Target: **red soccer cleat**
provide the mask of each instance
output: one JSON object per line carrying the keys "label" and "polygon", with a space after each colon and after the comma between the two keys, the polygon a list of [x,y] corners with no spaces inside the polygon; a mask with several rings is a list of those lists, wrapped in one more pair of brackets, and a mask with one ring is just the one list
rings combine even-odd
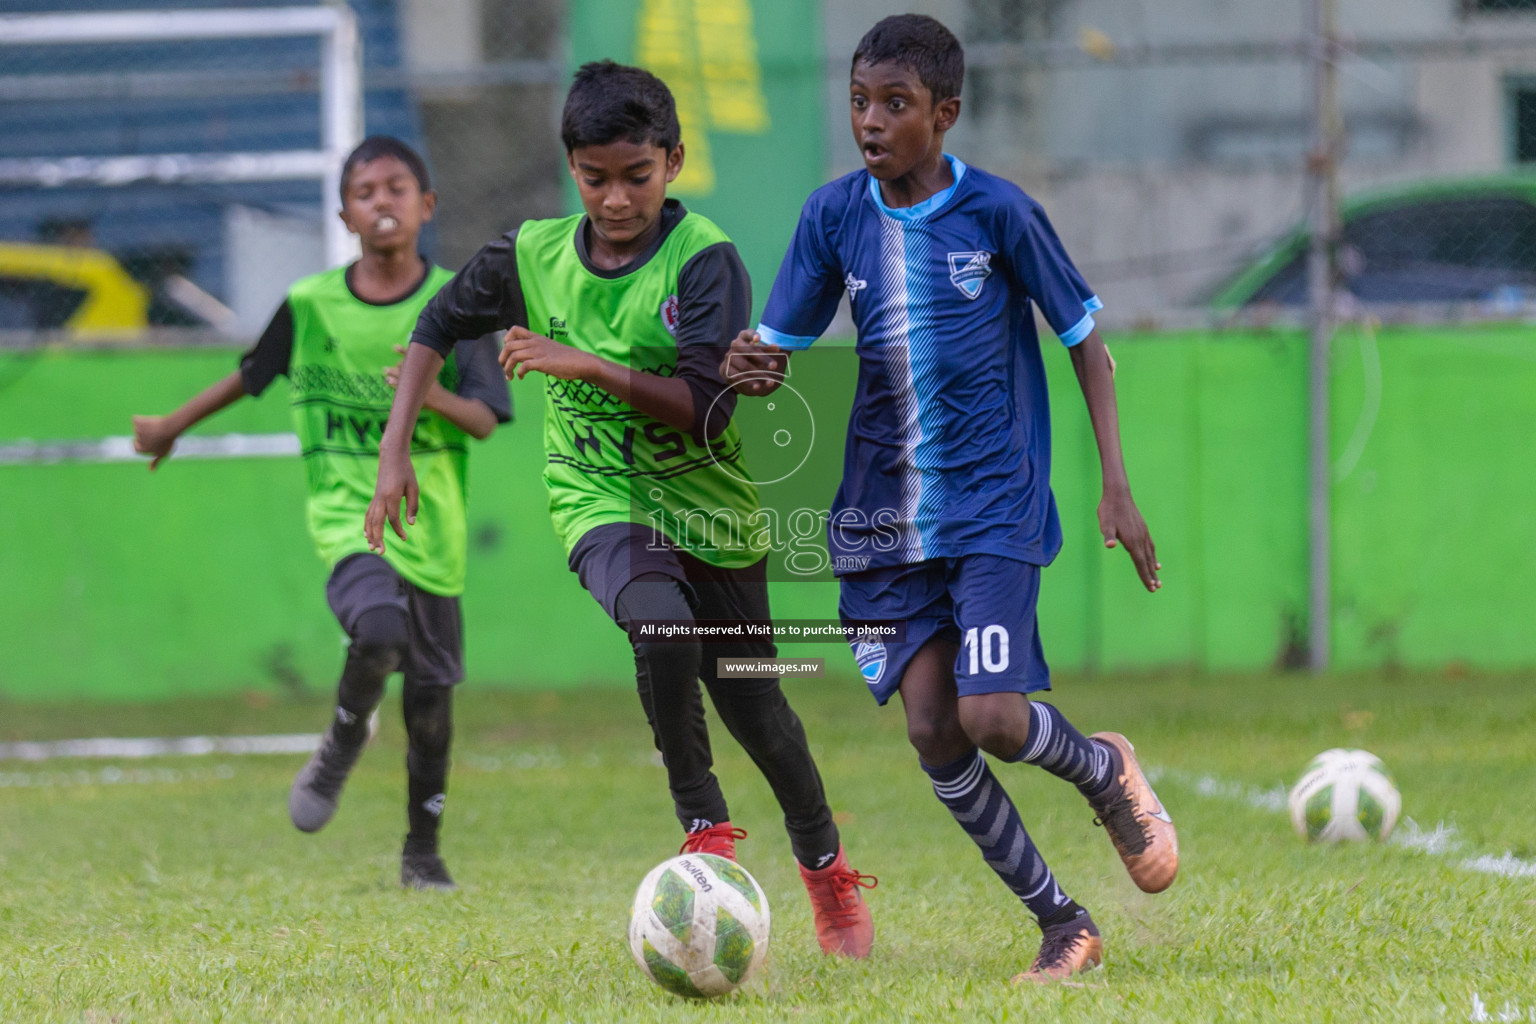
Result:
{"label": "red soccer cleat", "polygon": [[840,846],[834,861],[823,869],[811,870],[801,865],[800,872],[812,904],[818,940],[823,951],[828,954],[861,958],[869,956],[873,939],[873,926],[871,913],[860,892],[860,888],[874,888],[879,882],[874,876],[861,874],[850,867],[844,849]]}
{"label": "red soccer cleat", "polygon": [[747,838],[748,834],[746,830],[735,827],[728,821],[702,827],[688,833],[684,843],[680,849],[679,854],[713,854],[732,861],[736,861],[735,841]]}

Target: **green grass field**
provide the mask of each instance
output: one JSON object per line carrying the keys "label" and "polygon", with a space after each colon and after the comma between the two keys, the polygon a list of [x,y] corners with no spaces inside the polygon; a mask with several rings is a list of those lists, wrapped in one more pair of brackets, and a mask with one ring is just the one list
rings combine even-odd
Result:
{"label": "green grass field", "polygon": [[[877,711],[854,682],[792,683],[856,866],[875,875],[876,955],[859,963],[823,959],[770,792],[723,734],[716,755],[736,823],[752,831],[739,854],[773,901],[774,929],[768,968],[735,996],[700,1006],[665,995],[633,965],[623,936],[633,886],[680,841],[636,698],[623,688],[551,694],[463,691],[443,850],[463,889],[447,896],[401,892],[396,884],[403,815],[403,746],[393,693],[384,730],[353,778],[337,819],[319,836],[300,835],[288,824],[284,795],[301,755],[0,764],[0,1021],[1019,1021],[1536,1020],[1536,680],[1529,676],[1275,678],[1130,677],[1064,681],[1054,699],[1080,727],[1124,730],[1160,773],[1159,792],[1179,825],[1184,864],[1176,886],[1156,898],[1137,892],[1072,788],[1027,765],[998,769],[1067,892],[1092,909],[1105,937],[1106,967],[1071,986],[1017,989],[1006,981],[1032,958],[1039,933],[927,789],[894,708]],[[1438,852],[1400,843],[1350,848],[1309,848],[1265,802],[1319,750],[1339,745],[1367,747],[1387,761],[1403,792],[1405,813],[1429,833],[1440,822],[1457,830]],[[0,705],[0,740],[316,731],[328,706],[249,699],[129,706]]]}

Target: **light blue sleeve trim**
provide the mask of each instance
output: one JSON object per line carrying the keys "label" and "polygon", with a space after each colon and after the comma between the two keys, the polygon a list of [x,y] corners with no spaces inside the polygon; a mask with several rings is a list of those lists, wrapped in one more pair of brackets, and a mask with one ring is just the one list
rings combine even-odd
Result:
{"label": "light blue sleeve trim", "polygon": [[817,340],[817,336],[797,336],[784,333],[760,323],[755,330],[763,342],[777,346],[782,349],[793,351],[807,349]]}
{"label": "light blue sleeve trim", "polygon": [[1067,331],[1059,335],[1061,342],[1068,347],[1072,347],[1080,343],[1094,330],[1095,324],[1093,315],[1091,311]]}
{"label": "light blue sleeve trim", "polygon": [[1104,308],[1104,304],[1097,295],[1093,295],[1084,304],[1086,310],[1090,313],[1099,311]]}

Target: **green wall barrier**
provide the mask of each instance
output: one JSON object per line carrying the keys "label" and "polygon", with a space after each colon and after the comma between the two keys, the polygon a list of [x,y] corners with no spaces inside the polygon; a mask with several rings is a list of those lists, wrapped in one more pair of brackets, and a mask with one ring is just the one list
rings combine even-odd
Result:
{"label": "green wall barrier", "polygon": [[[341,663],[343,637],[324,604],[325,567],[311,548],[303,522],[304,475],[298,458],[173,460],[151,475],[141,463],[0,465],[10,515],[0,545],[0,698],[127,698],[235,691],[329,690]],[[1306,632],[1305,339],[1297,332],[1277,331],[1112,338],[1131,480],[1165,566],[1162,592],[1143,593],[1124,553],[1103,550],[1097,531],[1098,468],[1090,428],[1064,351],[1048,346],[1055,430],[1054,482],[1067,542],[1044,576],[1041,613],[1047,657],[1057,669],[1252,669],[1297,661]],[[1528,582],[1536,573],[1536,551],[1524,535],[1536,497],[1527,443],[1536,414],[1536,345],[1529,328],[1341,330],[1334,354],[1334,631],[1338,666],[1507,667],[1536,665],[1536,601]],[[471,682],[545,689],[598,682],[628,686],[633,671],[626,641],[571,575],[545,512],[538,382],[514,383],[518,420],[472,451],[469,583],[464,605]],[[126,436],[133,412],[165,412],[234,366],[234,350],[49,351],[0,355],[0,443]],[[764,496],[825,508],[835,481],[852,381],[852,359],[803,363],[796,382],[817,411],[816,465]],[[282,432],[290,427],[282,385],[260,400],[241,403],[202,427],[203,434]],[[774,612],[783,619],[835,616],[836,585],[819,578],[773,584]],[[842,646],[801,644],[784,653],[827,658],[852,673]],[[745,402],[740,415],[749,445],[762,433],[762,403]]]}
{"label": "green wall barrier", "polygon": [[[299,458],[178,461],[174,456],[151,475],[141,463],[0,466],[0,479],[10,494],[25,495],[13,534],[0,545],[0,620],[7,656],[0,659],[0,696],[34,698],[81,695],[132,698],[196,692],[325,689],[334,683],[345,639],[324,602],[327,567],[313,550],[304,523],[305,478]],[[465,601],[466,634],[474,680],[542,688],[616,679],[632,669],[622,637],[570,575],[546,513],[538,383],[513,385],[520,420],[472,450],[470,585]],[[235,350],[55,352],[0,358],[0,445],[19,439],[76,439],[128,434],[130,414],[168,411],[235,365]],[[285,387],[280,383],[259,400],[244,401],[200,427],[199,434],[284,432],[291,429]]]}
{"label": "green wall barrier", "polygon": [[[1086,416],[1063,359],[1050,357],[1056,456],[1053,478],[1068,545],[1044,578],[1041,617],[1048,658],[1062,667],[1246,669],[1304,663],[1307,589],[1306,392],[1307,341],[1295,331],[1142,336],[1114,339],[1125,446],[1134,490],[1157,543],[1166,585],[1155,597],[1143,593],[1123,554],[1104,551],[1096,538],[1097,464]],[[1412,666],[1503,668],[1536,665],[1536,599],[1527,583],[1536,569],[1536,550],[1519,536],[1536,505],[1528,441],[1536,418],[1536,330],[1514,324],[1436,328],[1341,329],[1333,344],[1331,423],[1334,664],[1341,668]]]}

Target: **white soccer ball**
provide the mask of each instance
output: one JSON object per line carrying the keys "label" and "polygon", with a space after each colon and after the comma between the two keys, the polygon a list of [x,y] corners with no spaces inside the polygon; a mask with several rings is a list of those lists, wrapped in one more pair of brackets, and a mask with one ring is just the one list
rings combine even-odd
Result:
{"label": "white soccer ball", "polygon": [[1314,758],[1289,794],[1290,817],[1297,832],[1310,840],[1323,842],[1385,840],[1391,833],[1398,819],[1401,803],[1399,791],[1380,760],[1368,751],[1337,748],[1323,752]]}
{"label": "white soccer ball", "polygon": [[635,895],[628,932],[630,950],[642,970],[661,987],[679,996],[704,999],[729,993],[744,983],[766,958],[771,918],[767,898],[751,874],[734,862],[712,854],[686,854],[663,862],[646,875]]}

